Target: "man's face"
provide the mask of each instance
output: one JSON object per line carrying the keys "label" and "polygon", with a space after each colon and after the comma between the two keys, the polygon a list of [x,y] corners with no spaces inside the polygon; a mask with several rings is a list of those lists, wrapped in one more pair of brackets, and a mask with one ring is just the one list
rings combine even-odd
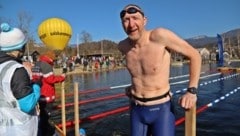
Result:
{"label": "man's face", "polygon": [[128,7],[124,10],[122,11],[120,15],[121,15],[122,24],[123,28],[127,35],[128,35],[129,39],[136,41],[137,40],[141,37],[142,31],[143,30],[146,23],[146,18],[144,17],[142,12],[138,8],[134,7]]}

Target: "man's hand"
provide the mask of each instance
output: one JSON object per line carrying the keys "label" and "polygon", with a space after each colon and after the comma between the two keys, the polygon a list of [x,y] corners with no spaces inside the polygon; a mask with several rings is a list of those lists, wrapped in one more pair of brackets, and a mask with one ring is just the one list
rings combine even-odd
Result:
{"label": "man's hand", "polygon": [[24,62],[22,63],[23,65],[27,70],[31,71],[31,69],[33,66],[33,64],[29,62]]}
{"label": "man's hand", "polygon": [[180,106],[185,109],[189,109],[193,107],[196,103],[197,99],[197,95],[196,94],[192,94],[188,92],[186,92],[181,98],[180,96],[179,102]]}
{"label": "man's hand", "polygon": [[30,76],[31,79],[32,77],[32,70],[33,64],[29,62],[24,62],[22,63],[24,67],[27,71]]}
{"label": "man's hand", "polygon": [[67,74],[63,73],[60,75],[65,78],[67,76],[65,75]]}

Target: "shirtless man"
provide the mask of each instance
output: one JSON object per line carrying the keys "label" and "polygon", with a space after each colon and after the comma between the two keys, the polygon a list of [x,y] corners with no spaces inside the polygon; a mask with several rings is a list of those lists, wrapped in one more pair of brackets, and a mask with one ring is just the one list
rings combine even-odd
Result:
{"label": "shirtless man", "polygon": [[170,108],[171,104],[170,100],[171,98],[169,78],[170,72],[170,61],[171,57],[168,50],[172,50],[186,56],[190,61],[189,65],[190,73],[189,89],[179,100],[181,107],[188,109],[193,107],[197,101],[196,90],[198,85],[201,67],[201,57],[197,50],[195,49],[185,41],[169,30],[163,28],[159,28],[152,30],[146,30],[145,27],[147,20],[141,8],[136,5],[131,4],[124,7],[120,14],[123,28],[128,37],[119,43],[119,50],[126,56],[126,65],[132,78],[132,85],[126,89],[126,93],[129,97],[131,101],[131,109],[130,113],[131,123],[131,136],[146,136],[149,131],[153,136],[174,136],[175,132],[175,118]]}

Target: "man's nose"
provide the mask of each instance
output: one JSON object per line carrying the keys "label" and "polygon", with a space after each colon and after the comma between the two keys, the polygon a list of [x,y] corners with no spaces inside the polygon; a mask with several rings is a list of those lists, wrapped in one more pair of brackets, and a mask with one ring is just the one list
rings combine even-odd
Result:
{"label": "man's nose", "polygon": [[133,27],[135,23],[133,19],[130,19],[129,22],[129,26],[132,27]]}

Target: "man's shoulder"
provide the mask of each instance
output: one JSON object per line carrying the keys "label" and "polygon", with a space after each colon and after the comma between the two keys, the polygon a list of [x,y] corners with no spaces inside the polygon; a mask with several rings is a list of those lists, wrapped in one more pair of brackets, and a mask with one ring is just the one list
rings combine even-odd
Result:
{"label": "man's shoulder", "polygon": [[151,30],[150,29],[150,34],[153,35],[157,35],[155,34],[160,35],[161,35],[170,30],[167,29],[162,27],[159,27]]}
{"label": "man's shoulder", "polygon": [[165,36],[168,35],[169,31],[169,30],[165,28],[160,27],[158,28],[154,28],[156,29],[149,30],[149,38],[153,41],[160,41],[158,40],[162,41],[160,40],[164,39]]}

